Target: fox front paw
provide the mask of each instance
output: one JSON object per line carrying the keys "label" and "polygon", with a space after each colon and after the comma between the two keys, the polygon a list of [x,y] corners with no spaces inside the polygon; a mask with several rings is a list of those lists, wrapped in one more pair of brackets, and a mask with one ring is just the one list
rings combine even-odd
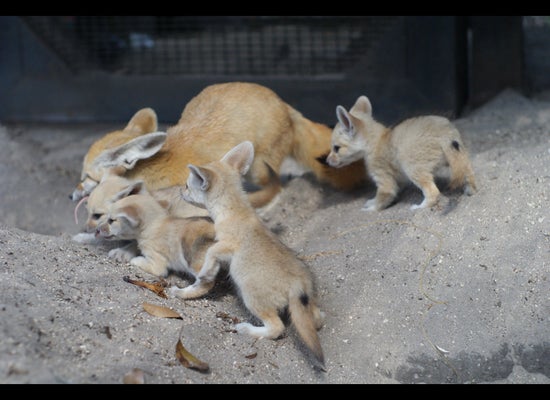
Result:
{"label": "fox front paw", "polygon": [[130,264],[139,268],[143,271],[152,275],[159,277],[165,277],[168,275],[168,271],[166,267],[153,264],[147,258],[143,256],[138,256],[130,259]]}
{"label": "fox front paw", "polygon": [[366,211],[376,211],[377,209],[377,205],[376,198],[371,199],[367,200],[361,209],[361,210]]}
{"label": "fox front paw", "polygon": [[79,233],[72,236],[72,240],[75,242],[82,244],[98,244],[102,242],[102,239],[98,238],[96,238],[94,233],[89,233],[81,232],[83,233]]}
{"label": "fox front paw", "polygon": [[108,256],[118,262],[122,263],[126,263],[131,261],[136,255],[134,252],[124,248],[116,248],[109,251]]}
{"label": "fox front paw", "polygon": [[173,297],[177,297],[183,299],[192,299],[200,297],[206,294],[210,290],[214,283],[202,283],[196,281],[195,283],[184,288],[180,288],[176,286],[170,287],[167,291],[169,296]]}

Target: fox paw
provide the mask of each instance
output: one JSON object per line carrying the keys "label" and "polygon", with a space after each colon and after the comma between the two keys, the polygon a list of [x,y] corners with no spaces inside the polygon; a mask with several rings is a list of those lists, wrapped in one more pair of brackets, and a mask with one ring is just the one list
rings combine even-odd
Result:
{"label": "fox paw", "polygon": [[171,287],[166,291],[168,296],[173,297],[177,297],[183,299],[192,299],[200,297],[204,295],[209,290],[202,286],[193,284],[188,286],[184,288],[180,288],[175,285]]}
{"label": "fox paw", "polygon": [[138,256],[130,259],[130,264],[139,268],[143,271],[152,275],[159,277],[165,277],[169,274],[167,268],[162,266],[156,265],[149,261],[146,257],[142,256]]}
{"label": "fox paw", "polygon": [[89,233],[81,232],[83,233],[79,233],[72,236],[72,240],[75,242],[82,244],[98,244],[102,242],[102,239],[96,238],[94,233]]}
{"label": "fox paw", "polygon": [[117,248],[110,250],[108,254],[109,257],[115,259],[117,262],[126,263],[130,262],[135,256],[135,253],[131,251],[124,248]]}
{"label": "fox paw", "polygon": [[235,327],[236,331],[240,334],[243,334],[252,335],[252,333],[255,327],[251,324],[249,323],[243,322],[235,325]]}
{"label": "fox paw", "polygon": [[361,210],[366,211],[377,211],[376,200],[375,198],[372,199],[370,199],[367,201],[365,203],[361,209]]}
{"label": "fox paw", "polygon": [[182,292],[184,292],[184,289],[177,287],[179,286],[174,285],[165,290],[165,294],[166,293],[168,297],[173,298],[179,297],[182,298]]}

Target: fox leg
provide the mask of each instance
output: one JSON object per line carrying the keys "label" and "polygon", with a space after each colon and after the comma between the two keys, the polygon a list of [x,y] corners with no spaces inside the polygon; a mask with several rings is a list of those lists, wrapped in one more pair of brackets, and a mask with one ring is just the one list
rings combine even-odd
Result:
{"label": "fox leg", "polygon": [[151,257],[142,256],[135,257],[130,260],[130,264],[139,268],[145,272],[159,277],[165,277],[168,275],[168,271],[166,263],[158,259]]}
{"label": "fox leg", "polygon": [[118,262],[130,262],[132,258],[136,257],[139,253],[136,241],[133,241],[128,244],[118,248],[115,248],[109,251],[108,256],[114,259]]}
{"label": "fox leg", "polygon": [[371,199],[366,202],[362,209],[368,211],[378,211],[386,208],[393,202],[397,195],[399,190],[398,183],[392,176],[388,175],[374,175],[374,180],[377,186],[377,191],[375,197]]}
{"label": "fox leg", "polygon": [[176,286],[172,286],[167,290],[170,295],[184,299],[191,299],[203,296],[211,290],[215,283],[215,279],[220,268],[220,262],[228,259],[230,254],[230,249],[221,242],[217,242],[208,249],[206,253],[203,265],[197,275],[194,283],[184,288],[179,288]]}
{"label": "fox leg", "polygon": [[419,204],[412,205],[411,210],[423,208],[430,207],[436,204],[439,198],[440,192],[436,185],[435,186],[433,175],[428,172],[415,172],[409,176],[412,182],[420,189],[421,189],[424,197],[423,201]]}
{"label": "fox leg", "polygon": [[473,169],[468,159],[465,163],[465,178],[466,182],[464,186],[464,193],[469,196],[474,194],[477,190],[477,187],[475,179]]}
{"label": "fox leg", "polygon": [[258,338],[276,339],[281,336],[284,331],[285,327],[276,310],[271,310],[263,313],[254,313],[261,319],[264,326],[255,326],[249,323],[240,323],[236,325],[237,332],[241,334],[246,334]]}
{"label": "fox leg", "polygon": [[202,281],[199,285],[194,285],[198,282],[196,280],[195,283],[184,288],[180,288],[176,286],[173,286],[168,289],[168,294],[173,297],[177,297],[183,299],[192,299],[200,297],[204,295],[210,291],[214,285],[215,281],[210,282],[206,282]]}
{"label": "fox leg", "polygon": [[100,244],[105,241],[100,237],[96,237],[94,232],[90,233],[86,232],[82,232],[72,236],[72,240],[78,243],[85,244],[93,244],[95,245]]}

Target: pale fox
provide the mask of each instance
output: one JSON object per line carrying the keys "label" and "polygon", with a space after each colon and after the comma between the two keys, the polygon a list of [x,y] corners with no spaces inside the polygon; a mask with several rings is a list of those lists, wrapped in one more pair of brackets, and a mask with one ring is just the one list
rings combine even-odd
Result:
{"label": "pale fox", "polygon": [[196,217],[180,218],[172,216],[153,196],[146,192],[139,194],[127,194],[132,192],[140,193],[143,182],[137,181],[130,184],[120,195],[120,199],[113,202],[109,205],[105,214],[97,224],[96,235],[106,240],[136,240],[140,255],[136,255],[130,260],[130,264],[139,268],[143,271],[159,277],[166,277],[170,271],[185,273],[195,277],[202,266],[207,249],[213,244],[215,235],[214,225],[210,217]]}
{"label": "pale fox", "polygon": [[[177,186],[156,190],[152,192],[148,192],[144,185],[133,185],[131,180],[122,176],[114,175],[104,175],[100,182],[88,197],[85,198],[87,214],[87,219],[84,228],[84,232],[73,235],[73,240],[80,243],[97,244],[99,241],[95,234],[98,223],[106,213],[112,203],[130,195],[150,193],[172,216],[183,218],[194,216],[208,216],[208,212],[201,208],[196,207],[181,199],[181,186]],[[130,252],[126,255],[121,251],[111,250],[110,255],[114,256],[119,261],[129,261],[128,257],[132,257],[132,246],[125,248]]]}
{"label": "pale fox", "polygon": [[367,169],[377,188],[375,197],[366,202],[363,209],[368,211],[384,209],[393,203],[403,185],[409,181],[421,189],[424,197],[422,203],[413,205],[411,209],[430,207],[438,203],[440,192],[434,181],[434,175],[440,168],[448,166],[450,171],[449,188],[454,189],[463,187],[466,194],[471,195],[477,190],[474,174],[467,152],[458,130],[447,118],[430,115],[407,119],[391,129],[373,119],[371,103],[366,96],[360,96],[349,112],[343,106],[337,106],[336,111],[338,122],[332,132],[332,146],[327,161],[331,166],[339,168],[362,159],[367,165]]}
{"label": "pale fox", "polygon": [[182,289],[173,286],[168,292],[184,299],[196,298],[207,293],[213,285],[221,263],[229,264],[229,275],[237,287],[245,305],[251,313],[262,321],[263,326],[254,326],[249,323],[236,324],[237,331],[259,338],[277,339],[284,331],[285,326],[279,314],[287,309],[299,335],[314,355],[318,366],[324,370],[324,357],[317,331],[322,325],[322,314],[316,303],[312,275],[306,265],[265,226],[251,206],[240,185],[240,179],[252,165],[254,157],[254,145],[249,141],[245,141],[227,152],[222,159],[202,166],[189,165],[190,173],[185,190],[182,195],[185,200],[207,209],[214,222],[217,242],[208,249],[203,266],[193,284]]}
{"label": "pale fox", "polygon": [[256,157],[247,175],[248,180],[261,189],[250,193],[252,204],[256,207],[267,205],[281,191],[280,179],[274,181],[266,165],[270,165],[278,179],[283,161],[288,157],[293,158],[306,169],[312,171],[319,181],[327,183],[340,190],[349,190],[360,186],[367,177],[364,163],[356,162],[340,169],[330,167],[324,162],[330,150],[331,129],[327,126],[310,120],[286,103],[272,90],[259,84],[243,82],[230,82],[207,86],[186,105],[177,124],[169,128],[166,133],[158,132],[157,117],[152,109],[146,108],[138,111],[123,130],[110,133],[93,144],[84,158],[80,182],[70,197],[75,201],[90,194],[105,173],[115,173],[136,180],[143,180],[149,191],[184,184],[188,175],[187,164],[203,164],[220,159],[225,153],[242,141],[249,140],[254,144]]}

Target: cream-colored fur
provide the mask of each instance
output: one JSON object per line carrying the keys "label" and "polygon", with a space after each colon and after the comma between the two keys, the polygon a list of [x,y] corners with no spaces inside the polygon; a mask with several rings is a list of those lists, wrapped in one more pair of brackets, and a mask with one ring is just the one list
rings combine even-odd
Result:
{"label": "cream-colored fur", "polygon": [[251,206],[240,184],[240,179],[252,165],[254,157],[254,145],[247,140],[232,149],[220,160],[201,166],[189,165],[190,173],[183,197],[189,202],[206,208],[214,221],[216,233],[216,243],[208,249],[203,266],[198,275],[195,283],[182,289],[175,287],[168,292],[183,299],[195,298],[206,294],[211,288],[222,262],[229,264],[229,273],[248,309],[263,322],[263,326],[254,326],[249,323],[239,323],[236,327],[237,331],[261,338],[277,339],[284,331],[285,327],[279,313],[287,308],[293,323],[302,339],[315,356],[318,366],[324,370],[324,358],[317,331],[322,326],[322,314],[316,303],[312,275],[306,265],[265,226]]}
{"label": "cream-colored fur", "polygon": [[140,187],[143,183],[138,181],[133,183],[124,191],[139,193],[130,195],[122,194],[119,200],[115,201],[109,205],[105,214],[98,223],[96,230],[97,235],[107,240],[136,240],[141,255],[136,255],[130,260],[130,264],[138,267],[145,272],[161,277],[166,277],[171,270],[178,272],[187,273],[195,277],[202,265],[206,251],[213,243],[215,235],[213,222],[209,217],[197,217],[179,218],[169,214],[168,210],[146,191],[142,193]]}
{"label": "cream-colored fur", "polygon": [[[87,198],[86,203],[86,207],[88,215],[84,228],[85,232],[79,233],[73,236],[74,241],[85,244],[98,244],[100,241],[95,235],[98,222],[105,214],[112,203],[121,199],[121,196],[128,196],[134,194],[140,194],[149,193],[143,185],[134,186],[140,192],[126,192],[125,189],[131,187],[132,181],[127,178],[116,175],[104,175],[101,181]],[[176,186],[154,191],[151,194],[170,214],[176,217],[183,218],[194,216],[208,216],[208,212],[201,208],[193,206],[181,198],[181,186]],[[117,250],[113,249],[108,253],[119,262],[128,261],[133,257],[136,250],[135,246],[126,246]]]}
{"label": "cream-colored fur", "polygon": [[469,195],[473,194],[477,189],[473,170],[459,131],[447,118],[430,115],[407,119],[393,128],[387,128],[372,117],[372,105],[366,96],[360,96],[349,112],[342,105],[336,108],[338,122],[332,131],[332,146],[327,161],[330,165],[339,168],[362,159],[366,162],[369,173],[377,187],[376,196],[365,203],[363,209],[370,211],[384,209],[393,203],[404,184],[409,181],[423,191],[424,199],[420,204],[410,207],[414,209],[434,206],[438,201],[440,192],[434,181],[434,174],[443,167],[448,166],[450,172],[449,187],[453,190],[464,186],[464,192]]}
{"label": "cream-colored fur", "polygon": [[70,197],[75,201],[91,193],[105,173],[115,173],[136,180],[143,180],[150,191],[178,185],[184,185],[188,175],[187,164],[201,165],[219,159],[228,151],[242,141],[249,140],[254,144],[256,156],[247,176],[248,180],[261,189],[250,194],[250,200],[254,207],[266,206],[280,192],[280,181],[271,176],[267,164],[276,172],[277,179],[283,161],[288,157],[293,158],[307,170],[311,170],[320,181],[328,183],[337,189],[346,190],[359,186],[366,178],[364,163],[358,162],[342,169],[331,168],[324,161],[330,150],[331,129],[325,125],[313,122],[286,103],[273,91],[259,84],[244,82],[230,82],[207,86],[186,105],[177,124],[169,128],[166,133],[157,131],[157,116],[151,108],[139,110],[123,130],[109,133],[92,145],[84,159],[80,182]]}

